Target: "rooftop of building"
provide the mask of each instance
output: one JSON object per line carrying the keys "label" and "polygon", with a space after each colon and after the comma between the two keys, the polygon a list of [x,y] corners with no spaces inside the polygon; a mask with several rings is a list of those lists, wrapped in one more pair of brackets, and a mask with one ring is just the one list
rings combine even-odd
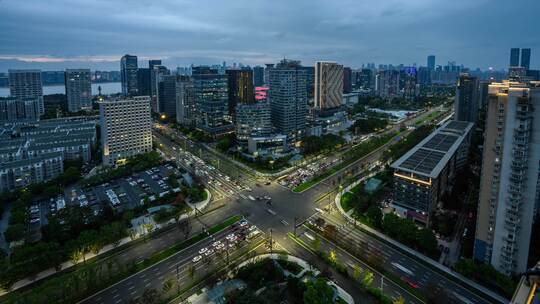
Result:
{"label": "rooftop of building", "polygon": [[62,153],[60,152],[53,152],[49,153],[45,153],[33,158],[29,159],[24,159],[10,162],[6,163],[0,163],[0,170],[4,170],[17,168],[34,164],[49,159],[57,158],[58,157],[62,157]]}
{"label": "rooftop of building", "polygon": [[473,127],[473,123],[462,121],[458,121],[450,120],[433,132],[391,165],[394,169],[431,178],[437,178],[441,172],[455,153]]}

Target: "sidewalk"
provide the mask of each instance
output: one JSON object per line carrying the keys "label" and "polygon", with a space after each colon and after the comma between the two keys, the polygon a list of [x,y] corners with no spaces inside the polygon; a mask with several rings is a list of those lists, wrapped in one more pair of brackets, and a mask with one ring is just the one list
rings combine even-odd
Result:
{"label": "sidewalk", "polygon": [[[145,236],[149,233],[169,226],[175,224],[174,218],[164,223],[158,224],[153,221],[152,216],[142,216],[132,220],[133,229],[136,233],[132,236],[126,237],[120,240],[118,244],[112,244],[106,245],[100,250],[98,254],[88,253],[82,258],[78,261],[80,262],[94,258],[110,251],[118,247],[126,244]],[[13,285],[10,291],[13,291],[55,274],[59,272],[53,268],[50,268],[39,273],[33,277],[24,279],[17,282]],[[207,199],[198,203],[192,204],[197,207],[198,210],[202,210],[207,207],[211,199],[211,195],[207,189],[204,190],[207,191]],[[60,271],[67,269],[76,265],[71,261],[65,261],[60,266]],[[188,204],[193,210],[187,214],[182,214],[180,220],[184,219],[191,215],[195,215],[196,210],[192,206]],[[143,225],[151,223],[153,229],[147,232]],[[0,296],[6,294],[7,292],[3,290],[0,290]]]}
{"label": "sidewalk", "polygon": [[342,195],[364,180],[362,178],[346,187],[336,195],[334,202],[339,211],[346,220],[350,222],[355,222],[359,228],[375,236],[379,239],[396,247],[417,259],[428,264],[430,267],[435,268],[438,272],[442,272],[475,290],[479,291],[500,302],[501,303],[507,303],[508,300],[488,289],[445,266],[440,264],[432,259],[400,243],[380,232],[355,220],[352,216],[345,212],[340,203]]}

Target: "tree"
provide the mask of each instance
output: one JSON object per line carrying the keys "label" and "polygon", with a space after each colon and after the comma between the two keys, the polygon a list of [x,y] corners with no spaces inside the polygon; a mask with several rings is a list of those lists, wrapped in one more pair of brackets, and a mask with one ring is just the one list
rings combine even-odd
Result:
{"label": "tree", "polygon": [[8,242],[12,242],[21,240],[25,237],[26,233],[26,229],[25,225],[21,223],[16,223],[18,224],[10,225],[4,233],[5,240]]}
{"label": "tree", "polygon": [[315,238],[312,242],[312,246],[315,251],[318,252],[320,250],[321,246],[321,240],[319,236],[318,237],[318,233],[315,237]]}
{"label": "tree", "polygon": [[168,279],[163,283],[162,290],[165,294],[166,294],[170,292],[174,287],[176,282],[174,279]]}
{"label": "tree", "polygon": [[373,281],[373,276],[374,276],[372,272],[366,269],[364,272],[364,276],[362,279],[361,283],[362,287],[367,288],[367,287],[372,286],[371,285]]}
{"label": "tree", "polygon": [[333,264],[335,264],[337,260],[337,258],[335,250],[331,249],[328,255],[328,257],[329,261]]}
{"label": "tree", "polygon": [[418,232],[417,241],[419,245],[422,249],[429,254],[434,254],[438,251],[437,247],[438,243],[436,238],[434,234],[430,229],[424,228],[419,231]]}
{"label": "tree", "polygon": [[159,295],[157,290],[155,289],[145,289],[141,297],[141,299],[142,303],[149,304],[153,304],[157,303],[159,299],[158,297]]}
{"label": "tree", "polygon": [[382,223],[383,215],[381,210],[378,206],[374,205],[371,205],[368,209],[366,213],[366,216],[370,224],[371,224],[375,227],[380,227]]}
{"label": "tree", "polygon": [[327,284],[326,280],[322,278],[318,278],[313,281],[308,281],[306,284],[306,291],[304,292],[303,299],[305,304],[329,304],[334,303],[334,295],[335,293],[333,288]]}
{"label": "tree", "polygon": [[193,280],[194,278],[196,273],[196,269],[194,265],[190,265],[187,270],[188,274],[188,278],[189,276],[190,280]]}
{"label": "tree", "polygon": [[404,300],[403,296],[399,296],[399,297],[394,300],[393,300],[392,304],[405,304],[405,298]]}
{"label": "tree", "polygon": [[359,280],[362,272],[362,269],[359,265],[355,263],[353,266],[353,273],[352,275],[355,280]]}

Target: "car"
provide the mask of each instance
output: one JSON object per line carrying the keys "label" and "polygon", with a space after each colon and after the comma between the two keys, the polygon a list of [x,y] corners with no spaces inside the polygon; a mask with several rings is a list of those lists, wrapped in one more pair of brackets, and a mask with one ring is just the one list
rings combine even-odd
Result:
{"label": "car", "polygon": [[271,200],[271,197],[267,195],[263,197],[265,198],[263,199],[270,200]]}
{"label": "car", "polygon": [[240,227],[244,227],[248,225],[248,222],[244,219],[245,220],[241,220],[240,223]]}
{"label": "car", "polygon": [[202,256],[200,255],[196,255],[198,256],[193,257],[192,262],[195,263],[201,260],[202,258]]}
{"label": "car", "polygon": [[216,246],[217,251],[218,250],[221,250],[225,248],[225,245],[224,244],[220,244]]}
{"label": "car", "polygon": [[213,247],[217,247],[217,246],[221,245],[221,241],[217,240],[219,241],[215,241],[212,245]]}
{"label": "car", "polygon": [[199,251],[199,254],[203,254],[207,252],[208,250],[208,248],[204,247],[205,248],[201,248]]}
{"label": "car", "polygon": [[248,230],[249,231],[251,232],[257,229],[258,228],[254,225],[253,225],[249,227]]}
{"label": "car", "polygon": [[235,238],[237,236],[233,233],[231,233],[227,235],[226,238],[226,239],[230,240]]}
{"label": "car", "polygon": [[208,249],[204,254],[205,256],[209,256],[213,254],[214,253],[214,249]]}
{"label": "car", "polygon": [[410,279],[406,277],[401,277],[402,280],[408,284],[411,288],[416,289],[419,287],[418,284],[417,284]]}

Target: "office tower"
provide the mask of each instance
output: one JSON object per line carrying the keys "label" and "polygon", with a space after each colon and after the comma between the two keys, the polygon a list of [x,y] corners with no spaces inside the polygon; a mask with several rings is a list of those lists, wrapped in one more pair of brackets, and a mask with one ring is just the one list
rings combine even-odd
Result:
{"label": "office tower", "polygon": [[137,80],[138,80],[137,72],[138,68],[137,56],[130,55],[126,54],[121,59],[121,80],[122,94],[125,96],[134,96],[138,95],[138,87],[137,89],[138,84]]}
{"label": "office tower", "polygon": [[137,78],[138,86],[138,95],[141,96],[150,96],[151,94],[151,76],[150,69],[148,68],[139,68],[137,72],[138,80]]}
{"label": "office tower", "polygon": [[530,63],[531,49],[529,48],[525,48],[521,49],[521,62],[520,66],[524,68],[526,69],[524,70],[529,70],[530,68]]}
{"label": "office tower", "polygon": [[264,85],[264,68],[260,66],[255,66],[253,69],[253,83],[255,87]]}
{"label": "office tower", "polygon": [[352,71],[350,67],[344,67],[343,70],[342,93],[344,93],[346,94],[351,92],[352,90]]}
{"label": "office tower", "polygon": [[429,70],[434,70],[435,68],[435,57],[436,59],[435,55],[429,55],[427,58],[427,66]]}
{"label": "office tower", "polygon": [[146,96],[142,97],[134,97],[130,99],[111,101],[105,101],[99,102],[100,114],[100,120],[103,160],[103,165],[108,166],[112,166],[125,163],[126,158],[152,151],[152,126],[150,106],[150,98]]}
{"label": "office tower", "polygon": [[194,93],[194,88],[193,83],[190,77],[182,75],[177,77],[176,86],[176,120],[179,124],[187,126],[194,126],[196,119],[196,111]]}
{"label": "office tower", "polygon": [[[155,65],[151,71],[150,70],[151,75],[152,83],[154,90],[152,97],[151,95],[152,107],[152,111],[157,113],[161,113],[163,111],[159,108],[161,103],[159,99],[160,98],[159,87],[159,82],[161,81],[161,77],[164,76],[170,75],[170,72],[166,67],[158,65]],[[151,89],[152,91],[152,87],[151,85]]]}
{"label": "office tower", "polygon": [[238,104],[236,108],[236,115],[235,128],[237,141],[240,147],[247,148],[248,141],[250,137],[265,137],[270,135],[272,131],[271,114],[270,106],[267,101],[248,104]]}
{"label": "office tower", "polygon": [[171,117],[176,115],[176,87],[177,75],[160,75],[158,83],[158,103],[159,113],[167,117]]}
{"label": "office tower", "polygon": [[264,77],[264,83],[267,87],[269,84],[269,71],[276,65],[274,64],[265,64]]}
{"label": "office tower", "polygon": [[344,77],[344,70],[343,66],[334,62],[317,61],[315,65],[315,86],[314,107],[320,110],[335,108],[342,106],[342,92],[344,87],[343,83]]}
{"label": "office tower", "polygon": [[476,123],[477,118],[478,114],[478,102],[479,104],[478,95],[478,90],[479,86],[477,77],[466,74],[461,74],[459,78],[456,89],[454,107],[455,112],[454,117],[456,120],[465,121]]}
{"label": "office tower", "polygon": [[510,60],[510,67],[519,67],[520,65],[520,49],[518,48],[513,48],[511,49]]}
{"label": "office tower", "polygon": [[240,70],[226,70],[226,74],[228,78],[228,107],[229,115],[234,119],[235,113],[235,109],[237,104],[246,103],[252,103],[255,101],[254,94],[253,78],[253,74],[252,70],[248,69],[244,69]]}
{"label": "office tower", "polygon": [[376,92],[380,97],[385,99],[389,99],[400,96],[399,84],[400,82],[400,72],[395,70],[380,70],[376,76]]}
{"label": "office tower", "polygon": [[540,170],[540,93],[540,82],[532,82],[528,84],[507,81],[500,83],[492,83],[489,87],[486,124],[483,151],[482,169],[474,249],[474,258],[490,264],[499,271],[507,275],[522,273],[526,268],[528,260],[531,232],[534,219],[538,215],[540,186],[539,176]]}
{"label": "office tower", "polygon": [[149,65],[150,77],[149,84],[150,88],[150,92],[149,96],[154,97],[157,95],[157,77],[158,73],[153,72],[155,66],[161,66],[161,60],[149,60]]}
{"label": "office tower", "polygon": [[314,98],[315,82],[315,70],[314,66],[300,66],[299,70],[300,69],[306,71],[306,91],[308,100],[312,100]]}
{"label": "office tower", "polygon": [[419,93],[419,88],[417,84],[418,80],[417,79],[417,71],[415,67],[407,67],[400,71],[400,88],[403,92],[403,96],[407,99],[413,99],[417,97]]}
{"label": "office tower", "polygon": [[65,74],[65,89],[67,101],[68,111],[71,112],[77,112],[83,110],[91,110],[92,108],[91,74],[90,69],[66,69]]}
{"label": "office tower", "polygon": [[438,203],[446,192],[450,189],[458,171],[466,164],[473,124],[468,122],[450,120],[441,126],[391,165],[394,171],[393,188],[393,205],[397,212],[429,227],[430,218]]}
{"label": "office tower", "polygon": [[43,115],[45,111],[43,100],[43,92],[41,74],[41,70],[9,70],[9,79],[10,93],[11,97],[14,97],[20,99],[38,99],[39,115]]}
{"label": "office tower", "polygon": [[203,66],[193,67],[192,76],[194,87],[194,94],[197,113],[197,121],[196,126],[214,135],[228,131],[232,128],[228,111],[228,76],[223,74],[219,74],[218,70]]}
{"label": "office tower", "polygon": [[284,59],[273,68],[269,70],[269,86],[268,97],[270,102],[272,119],[273,125],[279,133],[286,135],[289,142],[299,141],[303,137],[306,127],[307,103],[308,100],[306,88],[307,78],[307,71],[300,66],[300,61],[296,61]]}

